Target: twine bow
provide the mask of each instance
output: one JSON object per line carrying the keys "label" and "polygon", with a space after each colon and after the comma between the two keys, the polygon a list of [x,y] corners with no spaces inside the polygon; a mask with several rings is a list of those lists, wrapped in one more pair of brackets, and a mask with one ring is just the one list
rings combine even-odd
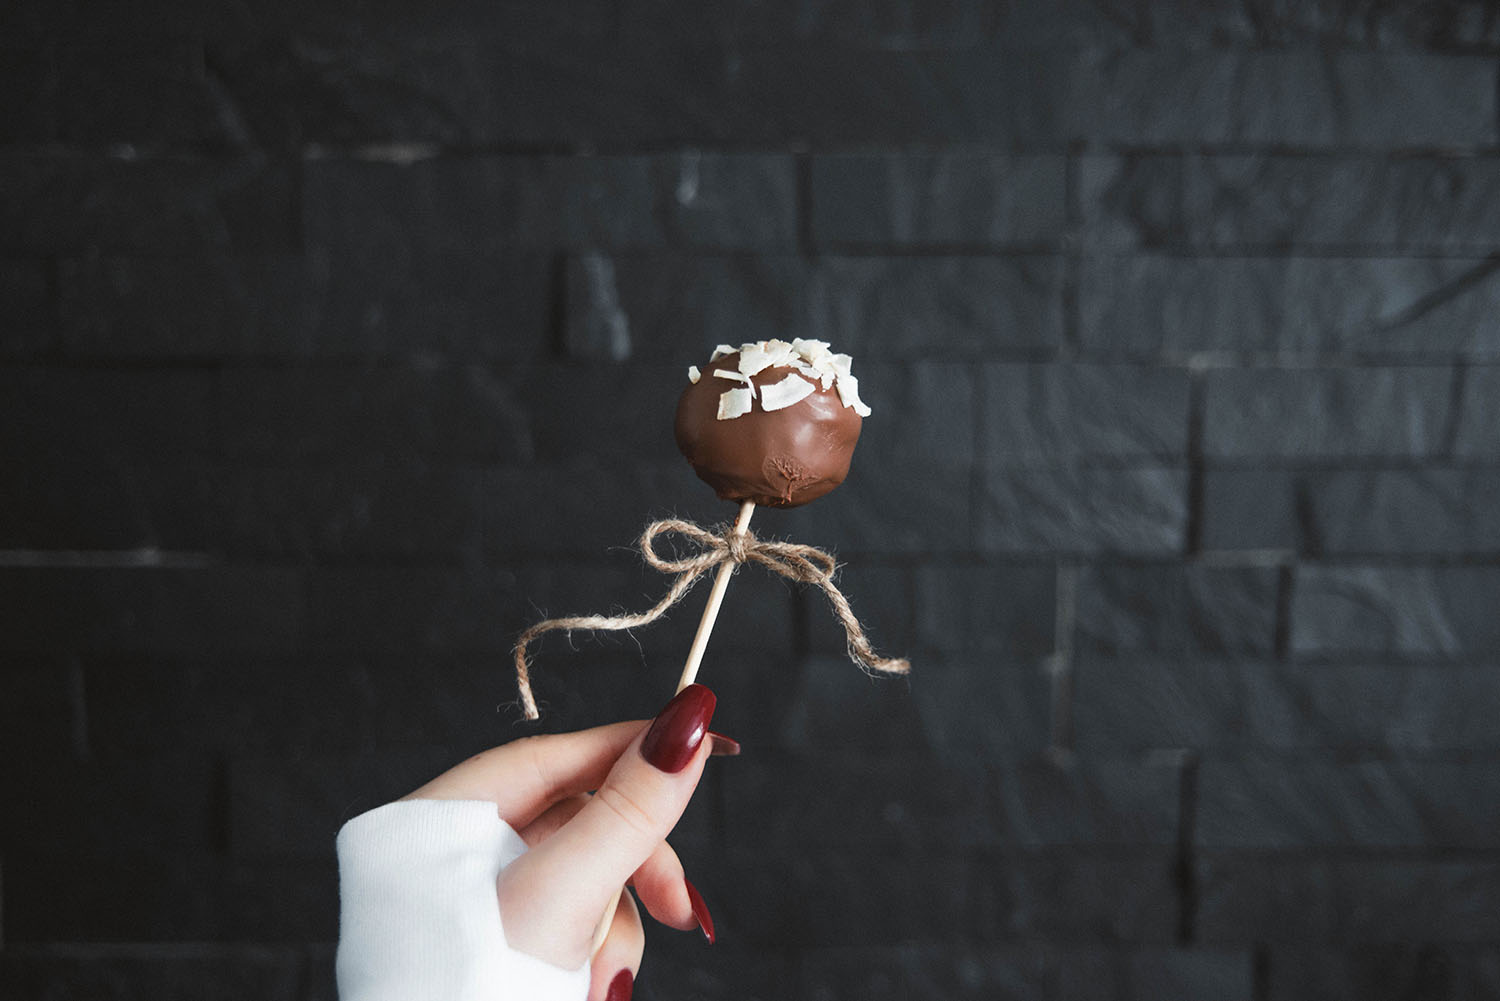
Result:
{"label": "twine bow", "polygon": [[[656,570],[677,575],[667,593],[655,606],[641,613],[613,616],[592,615],[547,619],[528,628],[518,638],[514,653],[518,688],[526,719],[540,718],[530,683],[526,651],[529,643],[546,632],[561,630],[627,630],[654,622],[681,599],[706,572],[726,562],[759,564],[789,579],[821,586],[845,630],[849,658],[868,671],[897,675],[909,674],[909,661],[878,656],[844,595],[832,581],[838,565],[830,554],[813,546],[758,538],[747,529],[736,533],[731,527],[716,534],[692,522],[676,519],[663,519],[646,526],[638,545],[647,564]],[[655,540],[665,534],[680,534],[697,547],[679,558],[666,559],[654,550]]]}

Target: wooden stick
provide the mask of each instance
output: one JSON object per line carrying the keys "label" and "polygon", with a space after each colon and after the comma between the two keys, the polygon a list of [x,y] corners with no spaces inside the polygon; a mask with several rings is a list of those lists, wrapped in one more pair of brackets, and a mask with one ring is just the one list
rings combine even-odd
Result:
{"label": "wooden stick", "polygon": [[[694,682],[728,584],[736,565],[733,561],[727,560],[718,568],[706,606],[691,647],[677,689],[678,693]],[[753,500],[742,501],[738,516],[733,529],[735,534],[743,534],[747,528],[756,506]]]}
{"label": "wooden stick", "polygon": [[[733,561],[726,560],[717,570],[708,601],[702,616],[677,688],[678,693],[694,681],[735,566]],[[626,890],[623,886],[618,897],[607,907],[596,928],[590,951],[591,960],[602,946],[611,928],[616,911],[622,902]],[[752,500],[743,501],[734,527],[735,534],[742,534],[747,528],[756,505]]]}

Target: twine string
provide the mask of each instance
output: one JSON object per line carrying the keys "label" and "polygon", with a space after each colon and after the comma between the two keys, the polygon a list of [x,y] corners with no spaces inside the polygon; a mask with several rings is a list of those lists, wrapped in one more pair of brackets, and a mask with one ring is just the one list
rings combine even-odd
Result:
{"label": "twine string", "polygon": [[[537,623],[521,633],[513,650],[518,689],[525,717],[531,721],[540,718],[530,682],[527,646],[546,632],[582,630],[605,631],[628,630],[654,622],[680,601],[704,574],[726,562],[758,564],[788,579],[821,587],[845,630],[847,654],[853,661],[867,671],[895,675],[909,674],[910,666],[906,659],[881,657],[875,651],[847,600],[832,580],[838,567],[832,555],[813,546],[758,538],[747,529],[736,533],[731,526],[716,533],[686,520],[666,519],[648,524],[637,544],[647,564],[658,571],[676,575],[668,591],[658,603],[644,612],[611,616],[595,615],[552,618]],[[667,559],[654,548],[660,535],[677,534],[692,543],[685,554]]]}

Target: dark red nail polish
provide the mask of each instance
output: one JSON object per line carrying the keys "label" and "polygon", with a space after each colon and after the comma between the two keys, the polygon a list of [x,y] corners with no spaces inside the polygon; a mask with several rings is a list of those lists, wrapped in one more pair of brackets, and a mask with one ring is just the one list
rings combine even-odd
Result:
{"label": "dark red nail polish", "polygon": [[633,990],[633,977],[629,969],[621,969],[611,981],[605,997],[605,1001],[630,1001]]}
{"label": "dark red nail polish", "polygon": [[702,932],[709,944],[713,944],[715,940],[715,932],[713,920],[701,895],[690,881],[684,879],[694,916],[698,923]]}
{"label": "dark red nail polish", "polygon": [[693,684],[683,689],[664,708],[654,721],[641,744],[641,753],[648,762],[660,770],[670,773],[680,772],[691,761],[708,732],[708,725],[716,705],[716,696],[703,685]]}
{"label": "dark red nail polish", "polygon": [[709,731],[708,736],[711,742],[711,748],[710,755],[715,756],[738,756],[741,752],[741,746],[739,742],[720,733]]}

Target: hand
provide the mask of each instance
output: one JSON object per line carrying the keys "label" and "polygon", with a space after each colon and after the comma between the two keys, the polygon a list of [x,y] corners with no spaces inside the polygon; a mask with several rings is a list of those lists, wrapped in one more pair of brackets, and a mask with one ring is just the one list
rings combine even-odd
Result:
{"label": "hand", "polygon": [[625,722],[572,733],[524,738],[473,757],[418,789],[405,799],[485,800],[495,803],[500,817],[521,835],[530,849],[502,872],[497,882],[501,918],[509,946],[565,969],[578,969],[588,960],[602,916],[612,914],[607,934],[592,960],[590,1001],[627,999],[644,950],[644,931],[633,899],[620,889],[628,883],[656,920],[683,931],[698,927],[712,943],[713,924],[701,898],[686,879],[680,860],[665,839],[686,807],[710,755],[738,753],[736,742],[707,731],[716,701],[710,689],[693,684],[673,698],[654,721]]}

